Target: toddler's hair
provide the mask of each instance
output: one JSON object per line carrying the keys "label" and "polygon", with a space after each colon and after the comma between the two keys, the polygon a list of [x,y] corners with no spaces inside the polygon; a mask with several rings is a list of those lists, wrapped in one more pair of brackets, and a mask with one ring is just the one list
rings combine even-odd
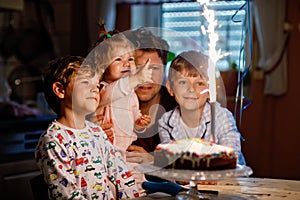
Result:
{"label": "toddler's hair", "polygon": [[[120,33],[115,33],[117,34],[112,34],[111,37],[106,39],[101,42],[99,42],[97,46],[92,50],[90,54],[91,58],[93,58],[95,65],[101,69],[103,71],[112,63],[115,55],[120,52],[120,55],[125,53],[134,52],[135,48],[133,44],[126,38],[124,34]],[[124,49],[126,49],[126,52],[124,52]]]}

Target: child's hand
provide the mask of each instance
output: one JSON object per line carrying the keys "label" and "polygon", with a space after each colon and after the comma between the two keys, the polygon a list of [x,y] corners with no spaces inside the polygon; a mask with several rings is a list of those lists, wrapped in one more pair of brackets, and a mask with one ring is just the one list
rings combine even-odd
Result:
{"label": "child's hand", "polygon": [[103,131],[104,131],[111,143],[113,143],[114,139],[114,131],[112,127],[113,125],[110,123],[104,123],[99,125],[101,126],[101,127]]}
{"label": "child's hand", "polygon": [[114,131],[112,127],[113,127],[113,124],[110,122],[103,122],[104,116],[100,114],[94,114],[89,117],[89,121],[90,121],[100,126],[111,142],[112,143],[113,143],[114,137]]}
{"label": "child's hand", "polygon": [[142,84],[146,82],[153,82],[152,77],[152,70],[149,66],[150,62],[151,62],[150,57],[146,62],[144,66],[142,66],[136,74],[137,77],[139,81],[139,84]]}
{"label": "child's hand", "polygon": [[150,124],[151,120],[151,117],[148,115],[142,115],[140,118],[135,121],[135,126],[134,128],[136,133],[143,133],[146,129],[146,127]]}
{"label": "child's hand", "polygon": [[146,82],[151,83],[153,82],[152,77],[152,69],[149,65],[151,60],[149,58],[146,62],[146,64],[139,69],[136,74],[132,75],[129,79],[129,84],[130,84],[132,88],[134,88],[139,85],[146,83]]}
{"label": "child's hand", "polygon": [[151,121],[151,117],[148,115],[143,115],[138,119],[136,120],[135,125],[141,127],[145,127],[149,125]]}

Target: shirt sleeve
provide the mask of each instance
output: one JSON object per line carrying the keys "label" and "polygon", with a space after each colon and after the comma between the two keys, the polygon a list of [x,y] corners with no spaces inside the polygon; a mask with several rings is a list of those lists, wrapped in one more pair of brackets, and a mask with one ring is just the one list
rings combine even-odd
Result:
{"label": "shirt sleeve", "polygon": [[111,102],[119,99],[129,95],[134,91],[133,89],[129,87],[129,81],[128,76],[126,77],[124,77],[116,81],[109,84],[105,85],[105,93],[103,98],[101,101],[100,106],[103,105],[105,105],[111,103]]}
{"label": "shirt sleeve", "polygon": [[168,143],[172,141],[171,137],[170,133],[171,135],[170,127],[168,126],[169,114],[170,113],[166,113],[159,119],[158,124],[158,131],[160,139],[160,142],[163,143]]}
{"label": "shirt sleeve", "polygon": [[135,180],[133,177],[131,172],[129,171],[127,166],[125,162],[121,157],[121,155],[118,151],[111,143],[107,142],[107,146],[109,149],[108,165],[107,166],[109,174],[109,178],[111,182],[115,184],[118,192],[118,195],[117,193],[119,199],[131,199],[139,197],[139,194]]}
{"label": "shirt sleeve", "polygon": [[134,122],[135,121],[141,117],[142,115],[142,114],[139,108],[139,103],[137,95],[136,95],[134,91],[131,95],[132,95],[130,99],[131,103],[128,105],[132,105],[132,110],[134,118]]}
{"label": "shirt sleeve", "polygon": [[[239,158],[243,156],[241,152],[241,145],[240,134],[237,128],[235,120],[232,114],[229,110],[225,109],[217,115],[218,122],[216,126],[218,134],[218,139],[217,143],[221,145],[232,147],[234,151],[238,156]],[[241,164],[245,164],[243,163],[238,163]]]}

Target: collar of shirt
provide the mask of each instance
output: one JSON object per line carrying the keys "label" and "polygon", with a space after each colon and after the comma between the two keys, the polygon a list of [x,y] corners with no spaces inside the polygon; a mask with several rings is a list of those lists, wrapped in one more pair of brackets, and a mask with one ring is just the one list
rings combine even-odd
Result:
{"label": "collar of shirt", "polygon": [[[172,135],[175,140],[182,139],[182,136],[183,130],[180,124],[180,110],[178,105],[173,111],[170,116],[168,122],[169,126],[172,127]],[[201,118],[199,129],[198,129],[196,137],[200,138],[204,138],[203,137],[207,130],[207,127],[210,123],[210,115],[211,117],[210,110],[210,104],[207,102],[205,105],[202,115],[202,120]]]}

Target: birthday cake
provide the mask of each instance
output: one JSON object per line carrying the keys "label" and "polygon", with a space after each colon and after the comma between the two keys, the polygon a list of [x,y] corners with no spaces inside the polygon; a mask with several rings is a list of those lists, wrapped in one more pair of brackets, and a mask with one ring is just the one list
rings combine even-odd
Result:
{"label": "birthday cake", "polygon": [[156,148],[154,152],[154,165],[165,168],[181,169],[200,170],[208,170],[231,169],[236,168],[237,161],[237,157],[234,153],[232,148],[205,141],[201,139],[192,138],[190,139],[186,139],[174,141],[170,143],[166,144],[159,144]]}

